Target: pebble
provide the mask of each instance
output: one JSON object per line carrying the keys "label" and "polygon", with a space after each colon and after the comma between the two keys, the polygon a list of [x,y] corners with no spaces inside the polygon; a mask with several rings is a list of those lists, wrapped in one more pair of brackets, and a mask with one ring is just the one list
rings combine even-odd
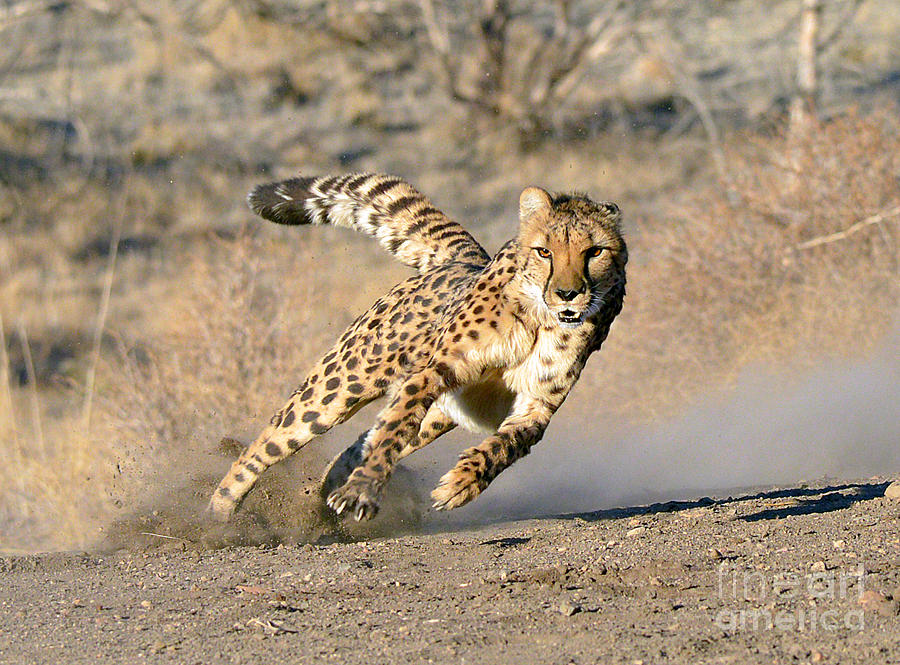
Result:
{"label": "pebble", "polygon": [[890,617],[894,617],[900,615],[900,601],[894,600],[890,600],[878,605],[877,610],[881,616]]}
{"label": "pebble", "polygon": [[900,612],[900,601],[892,599],[874,590],[867,590],[861,594],[858,603],[868,610],[873,610],[882,616],[889,617],[897,616]]}
{"label": "pebble", "polygon": [[821,560],[814,562],[810,567],[811,572],[825,572],[827,569],[825,562]]}
{"label": "pebble", "polygon": [[802,660],[807,658],[810,654],[810,652],[800,644],[795,643],[789,647],[788,652],[794,660]]}
{"label": "pebble", "polygon": [[900,499],[900,481],[894,481],[886,488],[884,496],[891,499]]}
{"label": "pebble", "polygon": [[631,529],[626,532],[626,537],[632,537],[640,535],[646,532],[646,527],[642,526],[638,526]]}
{"label": "pebble", "polygon": [[572,616],[582,610],[580,606],[567,601],[563,601],[557,608],[559,612],[565,616]]}

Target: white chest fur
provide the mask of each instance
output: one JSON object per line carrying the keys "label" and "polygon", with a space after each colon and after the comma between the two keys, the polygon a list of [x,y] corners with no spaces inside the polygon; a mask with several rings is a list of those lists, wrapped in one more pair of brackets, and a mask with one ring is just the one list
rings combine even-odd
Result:
{"label": "white chest fur", "polygon": [[437,401],[438,406],[459,425],[470,431],[482,433],[493,433],[509,413],[515,397],[503,381],[499,371],[490,371],[481,376],[478,380],[468,384],[452,392],[443,394]]}
{"label": "white chest fur", "polygon": [[540,396],[551,387],[567,382],[566,373],[575,361],[578,349],[562,342],[563,331],[556,329],[543,329],[526,344],[515,336],[507,337],[488,348],[479,350],[478,356],[490,366],[457,390],[443,394],[436,403],[445,413],[461,426],[471,431],[486,433],[494,432],[509,414],[518,396]]}

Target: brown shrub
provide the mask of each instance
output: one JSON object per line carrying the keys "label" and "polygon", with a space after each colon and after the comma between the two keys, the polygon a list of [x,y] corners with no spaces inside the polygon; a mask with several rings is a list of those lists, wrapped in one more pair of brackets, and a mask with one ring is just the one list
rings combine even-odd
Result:
{"label": "brown shrub", "polygon": [[[314,279],[307,279],[310,246],[299,249],[278,244],[275,240],[243,234],[233,239],[214,239],[209,254],[190,257],[181,273],[185,288],[168,302],[155,304],[155,336],[120,337],[117,352],[105,366],[102,408],[108,430],[115,433],[121,475],[119,492],[125,496],[179,467],[183,471],[210,466],[187,461],[208,455],[222,437],[242,436],[259,426],[288,394],[313,353],[324,342],[309,332],[313,313],[322,306]],[[166,482],[185,482],[184,474],[177,474]]]}
{"label": "brown shrub", "polygon": [[[241,233],[232,239],[208,235],[206,241],[168,255],[176,266],[147,303],[130,303],[128,309],[141,315],[134,324],[123,320],[106,337],[111,340],[97,373],[94,422],[87,428],[81,416],[82,394],[80,386],[42,388],[40,412],[34,418],[47,444],[38,448],[28,409],[30,386],[0,391],[0,442],[13,463],[0,468],[0,548],[10,549],[87,547],[103,537],[98,528],[118,516],[120,506],[132,510],[192,481],[191,474],[216,472],[224,457],[212,457],[223,436],[251,437],[297,383],[315,355],[333,340],[324,338],[320,312],[328,312],[326,322],[344,326],[353,316],[348,310],[362,289],[333,297],[335,277],[310,275],[314,254],[337,255],[337,249],[324,247],[315,235],[284,243],[275,235]],[[6,371],[0,377],[9,385]]]}
{"label": "brown shrub", "polygon": [[822,123],[816,131],[800,137],[784,133],[737,137],[727,149],[731,182],[714,182],[687,192],[664,208],[655,220],[640,219],[629,276],[629,293],[623,314],[603,353],[620,356],[604,371],[605,389],[613,388],[627,412],[644,417],[657,415],[695,393],[733,378],[749,363],[799,367],[832,356],[864,354],[878,342],[895,319],[900,288],[898,277],[898,222],[900,218],[900,126],[894,116],[862,117],[851,114]]}

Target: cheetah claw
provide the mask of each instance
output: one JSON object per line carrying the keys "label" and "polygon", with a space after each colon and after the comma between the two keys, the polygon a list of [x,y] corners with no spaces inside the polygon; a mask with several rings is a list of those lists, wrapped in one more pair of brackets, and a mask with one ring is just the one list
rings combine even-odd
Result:
{"label": "cheetah claw", "polygon": [[484,489],[476,479],[463,477],[455,469],[441,477],[439,485],[432,491],[431,496],[434,501],[432,508],[439,511],[450,510],[463,506],[476,498]]}
{"label": "cheetah claw", "polygon": [[371,519],[377,514],[379,506],[375,498],[363,488],[348,483],[330,493],[325,503],[337,514],[341,515],[345,512],[352,513],[357,521],[363,521]]}

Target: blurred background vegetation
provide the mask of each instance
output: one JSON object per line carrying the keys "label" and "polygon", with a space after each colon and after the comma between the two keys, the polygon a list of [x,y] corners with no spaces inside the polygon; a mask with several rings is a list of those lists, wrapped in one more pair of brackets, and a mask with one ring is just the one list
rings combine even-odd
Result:
{"label": "blurred background vegetation", "polygon": [[[895,0],[556,0],[1,0],[0,5],[0,451],[0,549],[69,548],[95,544],[111,521],[144,505],[163,488],[193,486],[200,497],[228,462],[215,448],[222,436],[250,438],[342,328],[406,271],[366,240],[337,229],[283,229],[252,218],[242,201],[253,183],[294,174],[370,170],[404,175],[493,250],[515,232],[517,194],[529,183],[618,201],[625,214],[632,258],[625,312],[560,415],[585,421],[647,422],[671,413],[707,390],[726,387],[750,365],[800,370],[828,358],[865,356],[897,323],[900,198],[900,7]],[[307,461],[299,474],[319,475],[318,460]],[[334,434],[332,449],[356,433]]]}

